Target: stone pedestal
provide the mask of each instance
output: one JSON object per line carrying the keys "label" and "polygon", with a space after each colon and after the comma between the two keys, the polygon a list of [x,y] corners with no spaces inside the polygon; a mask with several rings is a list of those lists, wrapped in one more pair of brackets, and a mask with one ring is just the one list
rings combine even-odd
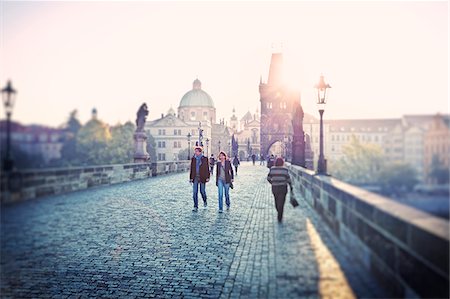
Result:
{"label": "stone pedestal", "polygon": [[146,150],[147,146],[147,142],[146,144],[147,137],[145,132],[135,132],[134,135],[135,147],[134,162],[136,163],[140,163],[149,162],[150,158],[150,156]]}
{"label": "stone pedestal", "polygon": [[305,167],[305,144],[303,134],[299,135],[295,135],[293,136],[292,149],[292,164],[300,166]]}

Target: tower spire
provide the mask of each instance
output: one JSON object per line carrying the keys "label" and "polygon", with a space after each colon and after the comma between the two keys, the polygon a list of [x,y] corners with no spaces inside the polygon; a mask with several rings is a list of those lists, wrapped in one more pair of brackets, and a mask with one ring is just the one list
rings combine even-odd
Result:
{"label": "tower spire", "polygon": [[275,86],[280,86],[282,82],[282,80],[283,58],[282,53],[272,53],[271,61],[270,66],[269,72],[268,85]]}

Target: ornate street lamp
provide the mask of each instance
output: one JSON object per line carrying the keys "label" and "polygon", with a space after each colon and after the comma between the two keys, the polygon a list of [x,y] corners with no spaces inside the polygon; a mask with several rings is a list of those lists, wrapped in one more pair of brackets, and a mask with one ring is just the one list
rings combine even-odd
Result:
{"label": "ornate street lamp", "polygon": [[197,145],[198,146],[203,147],[203,129],[201,127],[201,122],[199,122],[198,130],[199,134]]}
{"label": "ornate street lamp", "polygon": [[208,137],[206,140],[207,154],[207,158],[209,155],[209,141],[210,141]]}
{"label": "ornate street lamp", "polygon": [[284,153],[284,157],[285,161],[288,161],[287,157],[288,151],[288,138],[286,135],[283,137]]}
{"label": "ornate street lamp", "polygon": [[326,174],[327,170],[326,159],[324,158],[323,133],[323,115],[325,107],[327,94],[326,93],[327,89],[332,87],[329,84],[325,83],[323,75],[321,75],[319,82],[315,87],[318,92],[317,97],[318,95],[317,102],[318,109],[320,116],[320,150],[317,169],[317,174]]}
{"label": "ornate street lamp", "polygon": [[188,156],[187,160],[190,160],[191,158],[190,154],[191,140],[191,136],[192,136],[190,132],[187,134],[188,144]]}
{"label": "ornate street lamp", "polygon": [[1,90],[2,94],[2,99],[6,114],[7,121],[6,126],[7,135],[6,146],[6,151],[3,163],[3,171],[11,171],[13,168],[13,161],[10,154],[11,142],[11,137],[10,139],[11,131],[11,117],[15,102],[15,99],[17,91],[13,89],[10,79],[7,83],[6,87]]}

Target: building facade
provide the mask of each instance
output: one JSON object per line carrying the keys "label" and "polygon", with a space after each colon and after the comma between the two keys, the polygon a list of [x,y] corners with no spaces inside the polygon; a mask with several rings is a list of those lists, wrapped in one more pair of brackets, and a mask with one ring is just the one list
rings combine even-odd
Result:
{"label": "building facade", "polygon": [[425,134],[424,161],[424,171],[427,184],[434,185],[438,183],[437,179],[433,177],[432,172],[433,170],[433,159],[436,159],[435,164],[437,162],[440,167],[448,171],[450,168],[449,158],[450,160],[450,116],[438,114],[434,116],[434,117],[428,129]]}

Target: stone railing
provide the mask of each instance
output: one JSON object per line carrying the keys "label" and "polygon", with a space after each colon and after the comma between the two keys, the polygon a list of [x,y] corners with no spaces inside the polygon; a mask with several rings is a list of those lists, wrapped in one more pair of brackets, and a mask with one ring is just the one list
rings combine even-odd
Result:
{"label": "stone railing", "polygon": [[150,177],[162,174],[185,171],[189,170],[189,161],[178,161],[174,162],[138,163],[115,165],[106,165],[63,168],[39,169],[13,172],[7,177],[3,172],[0,178],[1,182],[1,202],[5,203],[30,199],[48,195],[66,193],[86,189],[97,186],[116,184]]}
{"label": "stone railing", "polygon": [[303,196],[302,200],[309,202],[322,218],[340,239],[351,253],[358,258],[367,269],[396,297],[449,298],[449,222],[426,213],[357,187],[347,184],[328,176],[315,175],[312,171],[296,166],[289,166],[296,192]]}

